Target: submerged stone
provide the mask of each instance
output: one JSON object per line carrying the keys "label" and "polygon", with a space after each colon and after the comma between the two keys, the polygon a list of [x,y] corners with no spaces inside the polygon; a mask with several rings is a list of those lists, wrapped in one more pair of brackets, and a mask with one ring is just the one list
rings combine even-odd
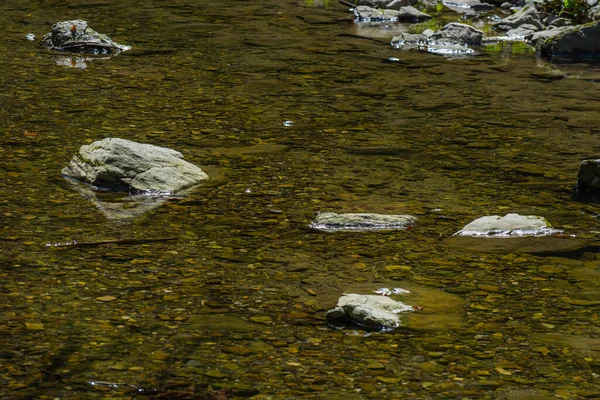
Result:
{"label": "submerged stone", "polygon": [[74,156],[67,166],[62,171],[63,175],[95,186],[117,191],[124,191],[157,195],[170,194],[195,185],[209,177],[198,167],[184,160],[182,154],[174,150],[147,144],[142,144],[119,138],[108,138],[81,147],[78,155]]}
{"label": "submerged stone", "polygon": [[342,214],[326,212],[324,213],[319,213],[315,219],[315,221],[310,224],[310,228],[330,232],[350,230],[358,231],[375,230],[407,229],[415,224],[416,217],[409,215],[391,215],[363,213],[350,213]]}
{"label": "submerged stone", "polygon": [[594,358],[600,358],[600,339],[578,335],[571,335],[559,333],[537,333],[532,335],[532,341],[537,343],[555,346],[558,348],[568,348],[580,350],[588,352],[593,355]]}
{"label": "submerged stone", "polygon": [[385,296],[379,295],[344,294],[339,299],[336,307],[327,312],[327,320],[333,324],[346,323],[350,322],[366,328],[386,331],[395,329],[401,325],[400,318],[400,314],[413,311],[413,307]]}
{"label": "submerged stone", "polygon": [[181,328],[185,331],[203,331],[229,333],[246,333],[265,330],[265,326],[260,324],[249,322],[236,316],[228,315],[204,314],[191,316]]}
{"label": "submerged stone", "polygon": [[47,34],[42,38],[41,45],[48,49],[66,52],[91,54],[98,55],[114,55],[130,49],[130,46],[118,44],[106,35],[99,33],[88,27],[87,22],[82,20],[69,20],[53,24],[51,32]]}
{"label": "submerged stone", "polygon": [[487,253],[513,253],[517,254],[526,253],[534,253],[557,254],[566,253],[583,249],[589,246],[589,243],[584,239],[574,237],[554,236],[537,236],[508,237],[480,236],[476,237],[464,236],[453,236],[445,240],[446,245],[464,250]]}

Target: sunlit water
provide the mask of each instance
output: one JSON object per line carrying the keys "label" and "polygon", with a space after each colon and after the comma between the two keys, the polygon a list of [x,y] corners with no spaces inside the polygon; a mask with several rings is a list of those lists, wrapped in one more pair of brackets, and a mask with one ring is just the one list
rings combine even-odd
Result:
{"label": "sunlit water", "polygon": [[[579,161],[600,154],[598,71],[581,63],[557,70],[528,52],[502,47],[467,58],[450,59],[430,54],[394,50],[386,37],[368,38],[352,23],[348,9],[336,3],[216,1],[43,1],[3,1],[0,5],[3,39],[0,43],[1,214],[0,297],[0,395],[7,398],[127,398],[144,395],[160,398],[244,398],[518,398],[526,393],[571,398],[599,396],[600,264],[593,245],[587,252],[541,255],[473,252],[448,247],[443,240],[479,216],[511,213],[542,215],[556,228],[595,242],[600,206],[573,200]],[[111,220],[60,177],[60,171],[81,146],[104,137],[117,137],[173,148],[216,178],[186,198],[171,198],[159,207],[129,220]],[[344,291],[397,286],[393,281],[446,291],[456,302],[451,321],[381,334],[328,328],[324,315]],[[26,36],[41,38],[55,21],[84,18],[92,28],[133,49],[110,59],[65,58],[40,48]],[[364,212],[417,215],[414,230],[380,232],[323,233],[307,229],[316,212]]]}

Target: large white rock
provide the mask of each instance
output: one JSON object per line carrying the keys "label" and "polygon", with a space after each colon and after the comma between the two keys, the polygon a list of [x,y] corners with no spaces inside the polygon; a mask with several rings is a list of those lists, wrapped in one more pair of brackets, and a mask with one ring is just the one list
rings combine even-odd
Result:
{"label": "large white rock", "polygon": [[336,307],[328,311],[327,315],[327,319],[334,323],[348,321],[367,328],[383,330],[391,330],[400,326],[400,314],[413,311],[413,307],[385,296],[377,295],[343,294],[339,299]]}
{"label": "large white rock", "polygon": [[119,191],[127,191],[137,193],[173,193],[199,183],[209,177],[200,168],[184,160],[181,152],[148,144],[143,144],[119,138],[108,138],[81,147],[78,155],[74,156],[67,166],[62,171],[63,175],[97,186]]}
{"label": "large white rock", "polygon": [[543,236],[550,235],[562,232],[563,231],[551,228],[546,220],[542,217],[531,215],[526,216],[517,214],[508,214],[502,217],[497,215],[485,216],[475,220],[468,224],[455,234],[459,236],[483,236],[506,237],[535,236]]}

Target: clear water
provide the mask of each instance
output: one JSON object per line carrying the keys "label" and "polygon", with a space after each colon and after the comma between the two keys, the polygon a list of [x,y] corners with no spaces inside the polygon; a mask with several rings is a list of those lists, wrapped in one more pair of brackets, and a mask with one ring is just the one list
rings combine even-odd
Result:
{"label": "clear water", "polygon": [[[0,395],[6,398],[289,398],[517,398],[526,394],[565,398],[598,397],[600,273],[596,250],[598,204],[574,201],[577,168],[582,159],[598,156],[598,69],[581,63],[557,68],[516,47],[499,46],[472,58],[448,59],[430,54],[394,50],[381,32],[368,37],[351,22],[348,10],[335,2],[220,1],[29,1],[4,0],[0,5],[4,35],[0,44],[1,218],[0,245]],[[176,198],[131,220],[112,220],[68,185],[59,173],[80,146],[105,137],[117,137],[173,148],[216,178],[186,198]],[[457,300],[451,311],[419,327],[382,334],[333,330],[325,324],[325,313],[342,293],[361,288],[404,287],[393,280],[443,292]],[[543,216],[556,228],[591,241],[587,252],[556,254],[479,253],[446,246],[444,239],[478,216],[512,213]],[[133,49],[111,59],[65,58],[40,48],[26,36],[42,37],[56,21],[77,18],[87,20],[90,27]],[[410,231],[321,233],[306,229],[317,211],[417,215],[419,223]],[[423,318],[449,302],[435,299],[421,307]]]}

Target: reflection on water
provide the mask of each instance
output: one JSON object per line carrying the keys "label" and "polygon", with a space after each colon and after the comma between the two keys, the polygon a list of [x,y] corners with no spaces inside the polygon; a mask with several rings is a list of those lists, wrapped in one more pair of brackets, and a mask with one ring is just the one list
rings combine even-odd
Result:
{"label": "reflection on water", "polygon": [[[597,396],[600,274],[596,240],[599,205],[573,201],[573,190],[580,160],[598,155],[598,101],[593,68],[540,64],[531,53],[503,48],[466,59],[449,60],[435,55],[394,50],[386,40],[358,37],[346,7],[332,1],[312,8],[305,2],[132,1],[26,3],[8,0],[0,4],[6,39],[0,45],[1,168],[1,226],[0,395],[7,398],[132,398],[137,387],[158,398],[279,396],[285,398],[366,398],[519,398],[529,393],[570,398]],[[65,186],[59,172],[81,146],[108,136],[180,149],[193,163],[222,171],[223,181],[145,212],[124,224],[107,218],[92,202]],[[453,314],[443,315],[445,300],[431,301],[412,317],[417,328],[370,336],[328,329],[324,314],[341,294],[357,285],[394,288],[392,281],[407,282],[411,292],[433,288],[454,298]],[[483,253],[449,246],[444,239],[481,215],[542,215],[556,228],[590,243],[586,251],[509,252]],[[29,32],[41,37],[54,22],[71,18],[87,19],[97,29],[134,47],[113,59],[88,63],[86,69],[58,67],[54,55],[24,38]],[[307,228],[316,212],[406,214],[417,216],[419,224],[408,231],[315,233]],[[45,247],[45,243],[90,242],[86,247]],[[143,239],[177,238],[166,242]]]}

